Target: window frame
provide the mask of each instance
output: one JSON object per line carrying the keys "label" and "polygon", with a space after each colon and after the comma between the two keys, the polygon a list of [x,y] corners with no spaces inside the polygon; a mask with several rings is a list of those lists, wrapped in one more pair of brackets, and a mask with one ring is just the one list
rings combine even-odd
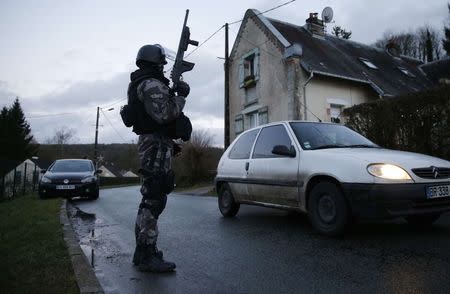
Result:
{"label": "window frame", "polygon": [[[258,129],[249,130],[242,133],[235,139],[235,141],[231,147],[229,153],[228,151],[227,158],[230,160],[250,160],[252,156],[253,150],[257,139],[261,130],[261,128],[256,128]],[[233,150],[235,146],[242,137],[249,133],[256,131],[256,135],[250,148],[250,150],[248,158],[233,158],[231,157],[231,153]]]}
{"label": "window frame", "polygon": [[[283,124],[272,124],[274,125],[270,125],[259,128],[259,131],[254,143],[251,154],[251,158],[252,160],[256,159],[267,159],[280,158],[284,158],[285,156],[278,155],[272,154],[271,156],[263,157],[256,157],[254,156],[256,145],[257,144],[263,130],[264,129],[278,126],[282,126],[284,129],[287,135],[290,140],[291,145],[286,147],[296,146],[295,141],[294,139],[289,132],[288,128]],[[298,154],[297,150],[295,154]]]}
{"label": "window frame", "polygon": [[377,70],[379,69],[378,66],[377,66],[370,60],[366,58],[359,57],[358,59],[368,68],[370,69]]}
{"label": "window frame", "polygon": [[[239,88],[250,88],[255,86],[260,77],[260,51],[258,47],[257,47],[244,54],[240,59],[238,68],[239,74],[238,73],[239,81]],[[245,64],[249,62],[252,66],[249,75],[246,75]],[[253,77],[249,79],[249,77]]]}

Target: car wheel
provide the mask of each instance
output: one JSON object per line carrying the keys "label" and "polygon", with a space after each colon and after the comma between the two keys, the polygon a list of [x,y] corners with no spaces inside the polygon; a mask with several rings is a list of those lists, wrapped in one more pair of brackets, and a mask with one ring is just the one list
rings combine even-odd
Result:
{"label": "car wheel", "polygon": [[427,214],[423,215],[414,215],[405,217],[406,220],[410,225],[418,227],[422,227],[431,226],[434,222],[438,220],[440,216],[440,214]]}
{"label": "car wheel", "polygon": [[98,189],[88,198],[92,200],[97,200],[99,197],[99,191]]}
{"label": "car wheel", "polygon": [[240,204],[236,202],[228,185],[229,184],[223,184],[219,191],[218,198],[218,203],[220,211],[224,217],[233,217],[238,213],[240,206]]}
{"label": "car wheel", "polygon": [[346,201],[343,194],[340,189],[336,184],[329,182],[321,182],[314,186],[310,193],[308,204],[308,217],[313,227],[322,234],[330,236],[334,236],[341,235],[345,230],[350,221],[350,212]]}

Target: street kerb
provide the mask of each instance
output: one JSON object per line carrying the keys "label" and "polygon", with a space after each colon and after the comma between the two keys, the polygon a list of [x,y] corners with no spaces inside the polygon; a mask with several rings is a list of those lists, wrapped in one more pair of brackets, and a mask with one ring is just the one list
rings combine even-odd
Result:
{"label": "street kerb", "polygon": [[80,246],[68,217],[67,210],[67,200],[63,200],[60,212],[60,221],[63,227],[64,239],[67,245],[72,264],[77,283],[81,294],[94,293],[104,293],[104,292],[87,258],[84,254]]}

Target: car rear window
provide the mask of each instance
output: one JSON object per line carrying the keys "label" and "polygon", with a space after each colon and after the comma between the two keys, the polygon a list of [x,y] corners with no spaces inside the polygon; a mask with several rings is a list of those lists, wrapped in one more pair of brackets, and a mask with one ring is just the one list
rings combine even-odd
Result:
{"label": "car rear window", "polygon": [[50,169],[51,172],[81,172],[92,171],[93,169],[91,162],[83,160],[65,160],[63,161],[56,161]]}
{"label": "car rear window", "polygon": [[244,134],[243,134],[233,146],[229,154],[229,158],[232,159],[248,159],[250,156],[251,149],[253,145],[255,139],[258,132],[258,130],[253,130],[249,132]]}
{"label": "car rear window", "polygon": [[283,145],[288,147],[288,148],[292,145],[291,140],[289,136],[286,131],[285,127],[282,125],[274,125],[276,126],[271,126],[263,128],[257,140],[254,150],[252,158],[264,158],[281,157],[272,153],[274,146],[279,145]]}

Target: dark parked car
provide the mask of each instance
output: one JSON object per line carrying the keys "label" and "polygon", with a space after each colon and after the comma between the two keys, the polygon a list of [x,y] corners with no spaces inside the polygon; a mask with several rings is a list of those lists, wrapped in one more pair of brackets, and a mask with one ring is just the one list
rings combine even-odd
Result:
{"label": "dark parked car", "polygon": [[101,170],[96,171],[93,163],[91,160],[83,159],[64,159],[60,160],[57,160],[50,166],[48,170],[43,170],[44,174],[39,183],[39,194],[40,198],[55,197],[62,197],[69,198],[77,196],[86,197],[94,200],[99,197],[99,187],[97,174],[101,173]]}

